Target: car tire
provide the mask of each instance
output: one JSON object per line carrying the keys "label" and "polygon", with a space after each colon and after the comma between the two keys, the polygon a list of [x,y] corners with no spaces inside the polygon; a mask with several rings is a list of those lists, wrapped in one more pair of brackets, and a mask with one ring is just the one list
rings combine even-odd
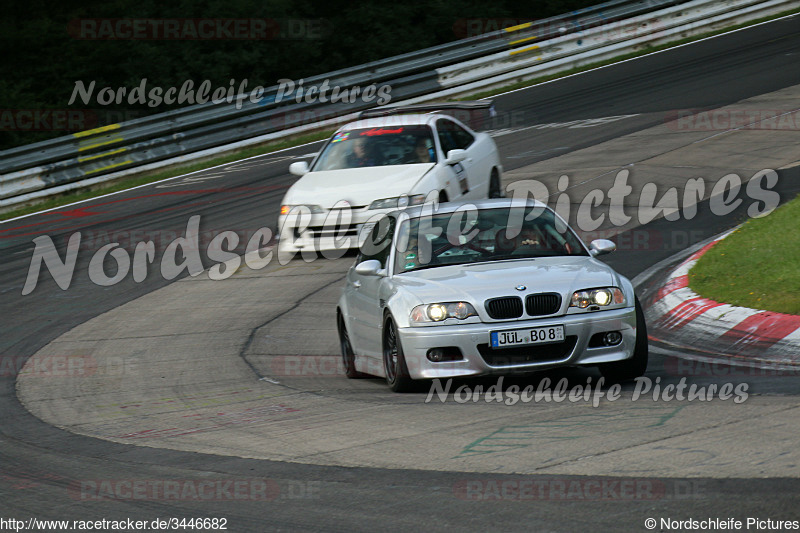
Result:
{"label": "car tire", "polygon": [[356,370],[355,363],[355,355],[351,345],[349,337],[343,317],[341,313],[337,313],[337,327],[345,374],[349,378],[353,379],[366,377],[366,375]]}
{"label": "car tire", "polygon": [[636,338],[633,356],[630,358],[622,361],[604,364],[599,366],[600,373],[610,382],[618,382],[632,380],[645,374],[647,368],[649,355],[648,340],[647,331],[644,314],[639,300],[635,296],[636,330]]}
{"label": "car tire", "polygon": [[505,197],[502,190],[499,175],[497,169],[493,169],[490,177],[489,184],[488,198],[501,198]]}
{"label": "car tire", "polygon": [[410,378],[400,340],[397,335],[397,329],[394,320],[390,315],[385,318],[383,333],[383,358],[387,384],[393,392],[409,392],[413,390],[414,381]]}

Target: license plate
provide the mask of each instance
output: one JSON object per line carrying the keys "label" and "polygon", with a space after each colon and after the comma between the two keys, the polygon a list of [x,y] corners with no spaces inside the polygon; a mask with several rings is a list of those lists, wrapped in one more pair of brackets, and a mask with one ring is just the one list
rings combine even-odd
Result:
{"label": "license plate", "polygon": [[564,326],[552,326],[500,331],[494,331],[490,333],[491,348],[501,348],[526,345],[562,342],[565,340],[564,331]]}

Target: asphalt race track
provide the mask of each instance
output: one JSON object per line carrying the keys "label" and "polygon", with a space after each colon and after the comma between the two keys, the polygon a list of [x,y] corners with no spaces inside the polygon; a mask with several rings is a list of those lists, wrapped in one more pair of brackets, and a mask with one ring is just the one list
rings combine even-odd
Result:
{"label": "asphalt race track", "polygon": [[[201,251],[217,232],[232,230],[241,236],[238,253],[257,229],[275,229],[279,201],[294,178],[287,173],[290,162],[316,152],[316,144],[271,154],[0,224],[1,366],[0,487],[2,517],[67,520],[225,517],[228,531],[307,530],[424,530],[645,531],[645,518],[800,520],[800,455],[797,450],[800,382],[796,372],[758,373],[717,362],[708,373],[674,358],[652,354],[647,376],[667,385],[687,376],[699,386],[722,382],[748,383],[751,395],[745,403],[627,401],[634,386],[626,386],[623,399],[596,407],[582,403],[513,405],[424,403],[425,394],[392,395],[379,380],[348,381],[342,376],[276,375],[275,357],[322,358],[335,356],[334,297],[352,257],[246,269],[222,282],[204,276],[165,281],[158,268],[167,243],[184,234],[191,216],[200,215]],[[505,184],[536,178],[555,191],[559,176],[568,174],[573,216],[588,190],[610,188],[619,169],[628,167],[634,192],[626,206],[633,215],[644,182],[654,182],[662,191],[700,176],[712,183],[733,172],[746,181],[761,169],[776,168],[781,202],[800,194],[798,129],[675,127],[681,110],[797,110],[800,93],[800,17],[796,16],[495,98],[499,114],[494,134],[503,158]],[[747,201],[722,217],[712,213],[706,199],[692,219],[637,221],[613,228],[607,217],[593,232],[615,233],[620,248],[607,261],[631,279],[659,262],[746,219]],[[97,286],[87,276],[94,251],[113,241],[132,252],[137,242],[153,239],[157,257],[144,280]],[[43,271],[33,292],[23,295],[36,237],[49,236],[62,256],[73,233],[82,235],[75,273],[66,291]],[[123,370],[105,381],[49,371],[37,376],[17,376],[28,359],[88,352],[98,364],[119,361]],[[214,497],[171,496],[156,488],[176,481],[182,490],[214,486]],[[173,431],[223,413],[238,413],[201,432]],[[548,374],[584,384],[593,369]],[[129,487],[123,495],[92,491],[103,484]],[[226,391],[242,394],[238,400],[218,400]],[[129,489],[136,481],[150,488],[140,493]],[[136,372],[125,373],[126,363],[136,360]],[[133,439],[155,431],[162,432],[152,439]],[[513,381],[536,384],[541,377]],[[204,267],[216,264],[203,254]]]}

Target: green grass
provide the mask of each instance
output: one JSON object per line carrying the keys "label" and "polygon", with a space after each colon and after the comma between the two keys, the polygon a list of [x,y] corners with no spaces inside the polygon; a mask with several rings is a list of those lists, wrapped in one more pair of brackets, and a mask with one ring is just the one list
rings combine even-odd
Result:
{"label": "green grass", "polygon": [[758,219],[751,219],[725,239],[721,241],[704,254],[689,274],[690,287],[699,294],[713,300],[740,306],[790,314],[800,315],[800,233],[797,228],[800,217],[800,196],[766,216]]}
{"label": "green grass", "polygon": [[[160,172],[156,171],[105,184],[101,184],[82,190],[50,197],[0,214],[0,221],[61,206],[165,179],[258,155],[267,154],[278,150],[328,138],[334,130],[326,130],[295,137],[278,142],[254,147],[197,163],[176,166]],[[531,86],[648,54],[771,20],[796,13],[800,13],[800,9],[795,9],[715,31],[653,47],[646,47],[639,51],[588,65],[474,94],[459,100],[473,100],[485,98],[513,90]]]}

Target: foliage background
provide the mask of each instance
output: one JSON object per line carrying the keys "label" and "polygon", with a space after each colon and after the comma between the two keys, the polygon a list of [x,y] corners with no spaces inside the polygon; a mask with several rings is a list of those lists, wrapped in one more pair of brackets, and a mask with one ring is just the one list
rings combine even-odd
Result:
{"label": "foliage background", "polygon": [[[86,108],[80,101],[67,105],[77,80],[96,83],[95,95],[101,87],[135,87],[146,77],[148,87],[180,87],[187,79],[195,80],[195,86],[207,79],[216,87],[227,87],[231,79],[248,81],[248,87],[275,85],[280,78],[298,79],[455,40],[464,36],[463,19],[507,17],[511,19],[535,20],[556,15],[598,3],[594,0],[549,0],[543,1],[493,0],[433,0],[418,3],[383,0],[344,3],[327,1],[253,0],[181,0],[170,2],[159,0],[59,1],[28,0],[6,4],[0,24],[0,56],[3,60],[0,81],[0,110]],[[82,40],[73,38],[68,31],[69,22],[82,18],[234,18],[323,19],[330,31],[325,38],[312,40]],[[12,132],[0,125],[0,150],[61,135],[67,132]],[[133,107],[125,103],[103,109],[118,111],[117,116],[135,117],[168,110],[165,104],[154,109],[145,106]]]}

